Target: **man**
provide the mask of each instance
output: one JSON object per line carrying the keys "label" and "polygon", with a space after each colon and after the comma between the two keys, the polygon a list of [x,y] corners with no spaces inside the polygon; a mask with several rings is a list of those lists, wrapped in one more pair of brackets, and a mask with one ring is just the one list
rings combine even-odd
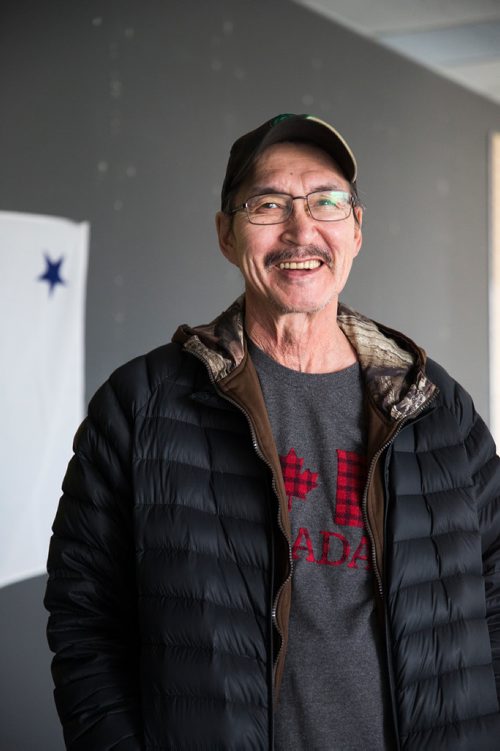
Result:
{"label": "man", "polygon": [[230,155],[217,222],[220,248],[244,275],[245,295],[208,326],[179,327],[172,342],[118,369],[91,400],[88,417],[78,431],[51,542],[47,594],[56,701],[69,750],[154,749],[376,749],[490,751],[500,748],[500,467],[490,435],[463,389],[406,336],[377,324],[339,304],[339,297],[361,246],[362,209],[356,188],[357,163],[347,142],[329,124],[308,115],[280,115],[235,141]]}

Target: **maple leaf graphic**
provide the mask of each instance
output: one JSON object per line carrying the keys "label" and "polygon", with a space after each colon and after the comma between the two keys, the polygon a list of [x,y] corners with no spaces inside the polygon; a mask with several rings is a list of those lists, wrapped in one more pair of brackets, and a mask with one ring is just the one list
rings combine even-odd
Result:
{"label": "maple leaf graphic", "polygon": [[291,511],[293,496],[305,502],[307,493],[317,487],[318,472],[312,472],[308,469],[302,471],[304,459],[297,456],[295,451],[292,447],[286,456],[279,456],[288,500],[288,510]]}

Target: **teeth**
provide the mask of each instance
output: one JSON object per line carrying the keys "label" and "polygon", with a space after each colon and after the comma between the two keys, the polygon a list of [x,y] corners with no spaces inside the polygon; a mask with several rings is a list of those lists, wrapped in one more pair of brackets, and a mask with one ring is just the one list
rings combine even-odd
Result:
{"label": "teeth", "polygon": [[279,264],[279,268],[282,269],[298,270],[307,269],[314,269],[318,268],[322,263],[318,260],[306,260],[308,261],[294,262],[283,262]]}

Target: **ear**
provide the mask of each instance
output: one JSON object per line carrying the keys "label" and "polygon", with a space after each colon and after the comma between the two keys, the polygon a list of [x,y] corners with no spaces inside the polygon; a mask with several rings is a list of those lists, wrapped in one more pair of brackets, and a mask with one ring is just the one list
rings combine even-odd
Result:
{"label": "ear", "polygon": [[224,256],[233,264],[237,265],[235,243],[235,238],[233,228],[232,216],[229,215],[221,211],[218,211],[215,217],[219,246]]}
{"label": "ear", "polygon": [[354,256],[357,256],[361,248],[362,244],[362,232],[363,210],[361,206],[356,206],[353,210],[355,215],[354,220],[354,237],[355,249]]}

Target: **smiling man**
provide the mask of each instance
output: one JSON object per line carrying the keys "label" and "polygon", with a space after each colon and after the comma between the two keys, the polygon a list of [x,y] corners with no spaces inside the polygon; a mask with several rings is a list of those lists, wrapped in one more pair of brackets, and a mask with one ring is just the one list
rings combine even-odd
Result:
{"label": "smiling man", "polygon": [[210,324],[179,327],[172,342],[118,369],[95,395],[75,440],[75,455],[68,467],[50,549],[46,600],[57,702],[68,749],[307,750],[495,751],[500,738],[500,465],[493,442],[467,393],[407,337],[347,308],[338,301],[362,242],[362,208],[358,198],[356,160],[348,144],[331,125],[309,115],[280,115],[238,139],[232,147],[216,221],[221,252],[242,272],[246,293]]}
{"label": "smiling man", "polygon": [[244,203],[216,216],[220,245],[226,257],[240,268],[245,280],[245,327],[248,336],[274,359],[297,370],[312,372],[332,372],[356,361],[355,351],[337,324],[338,297],[346,282],[354,259],[361,246],[361,228],[362,210],[355,194],[334,160],[317,147],[308,144],[284,142],[270,146],[255,160],[251,172],[239,189],[236,200],[248,197]]}

